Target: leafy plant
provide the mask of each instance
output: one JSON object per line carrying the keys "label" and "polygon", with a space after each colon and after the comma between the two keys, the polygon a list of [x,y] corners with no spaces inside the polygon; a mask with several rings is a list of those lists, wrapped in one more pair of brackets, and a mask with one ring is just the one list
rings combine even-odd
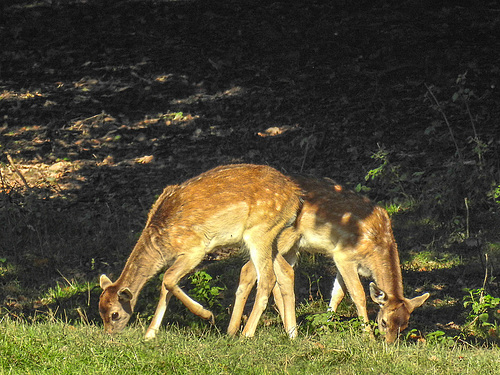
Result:
{"label": "leafy plant", "polygon": [[366,193],[370,191],[371,190],[370,188],[366,186],[361,184],[362,183],[358,183],[354,188],[354,192],[355,191],[358,193]]}
{"label": "leafy plant", "polygon": [[5,276],[7,274],[8,270],[7,263],[7,259],[4,257],[0,257],[0,276]]}
{"label": "leafy plant", "polygon": [[470,103],[471,98],[475,97],[474,91],[466,86],[466,80],[467,72],[458,76],[456,80],[457,91],[453,94],[452,99],[453,102],[460,101],[465,105],[467,113],[469,117],[473,131],[473,136],[468,138],[468,142],[473,145],[473,152],[477,155],[478,159],[479,167],[482,168],[484,167],[484,156],[488,149],[488,145],[479,138],[476,128],[474,119],[470,110],[469,101]]}
{"label": "leafy plant", "polygon": [[347,320],[341,320],[337,319],[338,315],[334,312],[323,312],[325,313],[313,314],[305,317],[307,324],[308,329],[317,333],[342,332],[350,332],[353,330],[358,330],[364,325],[362,320],[358,318],[354,318]]}
{"label": "leafy plant", "polygon": [[467,329],[477,336],[484,338],[493,338],[498,339],[500,334],[500,298],[485,294],[485,288],[479,288],[477,289],[465,289],[469,293],[464,298],[464,307],[469,308],[470,310],[467,319],[468,322],[464,328]]}
{"label": "leafy plant", "polygon": [[380,161],[381,163],[380,165],[368,171],[365,177],[366,181],[375,179],[377,177],[381,177],[386,170],[389,165],[389,161],[388,156],[389,156],[389,152],[383,148],[379,147],[378,151],[372,154],[371,158]]}
{"label": "leafy plant", "polygon": [[494,183],[493,185],[492,183],[492,187],[488,194],[489,197],[492,198],[495,203],[500,205],[500,184],[498,184]]}
{"label": "leafy plant", "polygon": [[431,332],[425,335],[425,339],[428,344],[431,345],[443,344],[450,347],[454,345],[455,343],[455,338],[448,336],[447,336],[445,332],[440,330],[436,330],[438,331]]}
{"label": "leafy plant", "polygon": [[172,113],[169,113],[161,115],[160,118],[166,121],[183,121],[186,117],[183,112],[176,112]]}
{"label": "leafy plant", "polygon": [[[381,146],[370,156],[377,164],[365,174],[365,180],[368,182],[376,183],[379,191],[383,191],[397,204],[402,204],[407,207],[414,205],[414,199],[411,195],[415,193],[415,188],[419,186],[424,176],[424,172],[418,171],[412,171],[410,166],[405,163],[395,162],[390,159],[394,159],[393,151],[387,149]],[[355,189],[357,192],[365,192],[370,189],[358,184]]]}
{"label": "leafy plant", "polygon": [[212,276],[210,276],[207,272],[203,271],[197,271],[189,277],[192,287],[189,294],[199,302],[207,304],[210,308],[216,307],[221,308],[220,300],[221,298],[221,292],[226,288],[213,285],[214,281]]}
{"label": "leafy plant", "polygon": [[61,285],[61,283],[57,282],[56,286],[48,289],[46,293],[41,297],[41,302],[44,304],[48,304],[57,302],[58,300],[71,298],[77,294],[82,293],[88,292],[90,288],[90,283],[79,283],[73,280],[71,282],[65,279],[68,285]]}

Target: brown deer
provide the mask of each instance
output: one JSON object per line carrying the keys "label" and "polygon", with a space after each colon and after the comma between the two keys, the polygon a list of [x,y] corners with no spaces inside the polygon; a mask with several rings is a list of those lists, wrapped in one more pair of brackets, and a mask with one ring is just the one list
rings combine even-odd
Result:
{"label": "brown deer", "polygon": [[[384,333],[387,342],[392,343],[407,326],[411,312],[425,302],[429,296],[428,292],[411,300],[404,297],[401,270],[397,247],[392,231],[391,222],[386,210],[374,204],[367,198],[345,189],[328,178],[320,180],[309,177],[294,177],[293,179],[305,193],[304,202],[296,227],[286,228],[280,236],[278,244],[279,252],[293,265],[297,258],[297,250],[324,254],[332,257],[337,267],[337,275],[332,293],[330,309],[335,311],[347,291],[355,303],[359,317],[368,322],[365,293],[358,274],[372,276],[376,283],[370,283],[370,293],[372,300],[380,306],[377,318],[379,330]],[[245,303],[256,278],[255,269],[250,262],[242,268],[236,300],[228,330],[232,332],[239,327]],[[273,289],[275,300],[281,314],[290,314],[289,309],[295,309],[279,296],[279,289]],[[275,268],[281,264],[276,263]],[[277,272],[279,285],[279,272]]]}
{"label": "brown deer", "polygon": [[[244,336],[253,336],[259,319],[266,306],[268,298],[276,282],[274,267],[278,270],[284,303],[294,303],[293,284],[293,268],[278,254],[276,238],[287,227],[294,224],[301,205],[301,191],[290,179],[271,167],[245,164],[217,167],[179,185],[167,186],[151,209],[143,232],[129,257],[119,278],[113,283],[105,274],[100,277],[100,284],[103,291],[100,297],[99,310],[106,332],[115,333],[122,330],[131,317],[140,291],[148,280],[164,267],[168,266],[163,278],[159,303],[152,322],[146,333],[146,338],[153,338],[161,322],[171,296],[175,296],[193,313],[205,319],[213,320],[213,314],[183,292],[177,282],[202,261],[206,254],[221,246],[242,245],[248,250],[258,280],[257,293],[254,307],[243,332]],[[288,318],[285,312],[285,326],[295,326],[295,311]]]}

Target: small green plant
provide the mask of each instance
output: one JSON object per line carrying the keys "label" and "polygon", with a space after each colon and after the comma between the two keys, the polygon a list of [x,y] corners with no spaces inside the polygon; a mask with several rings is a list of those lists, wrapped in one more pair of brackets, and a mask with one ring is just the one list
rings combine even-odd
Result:
{"label": "small green plant", "polygon": [[369,170],[365,177],[366,182],[367,181],[372,180],[378,177],[381,177],[386,170],[388,165],[389,165],[389,152],[383,148],[379,147],[378,151],[372,154],[371,158],[380,161],[381,163],[380,165],[373,169]]}
{"label": "small green plant", "polygon": [[5,276],[8,272],[7,263],[7,259],[4,257],[0,257],[0,276]]}
{"label": "small green plant", "polygon": [[489,192],[488,191],[488,195],[496,204],[500,205],[500,184],[493,183],[491,188]]}
{"label": "small green plant", "polygon": [[485,288],[479,288],[477,289],[465,289],[468,294],[464,298],[464,307],[470,309],[467,319],[467,323],[464,328],[480,338],[491,338],[498,339],[500,334],[500,298],[485,294]]}
{"label": "small green plant", "polygon": [[465,105],[466,111],[469,117],[473,131],[474,135],[468,138],[469,144],[473,145],[472,150],[478,158],[478,164],[480,169],[484,167],[484,156],[488,151],[488,145],[479,138],[476,128],[474,119],[471,113],[469,104],[471,99],[475,97],[474,91],[466,86],[467,78],[467,71],[463,74],[459,74],[456,80],[457,91],[453,94],[452,99],[453,102],[461,101]]}
{"label": "small green plant", "polygon": [[186,117],[183,112],[172,112],[174,113],[169,113],[161,115],[160,118],[166,121],[183,121]]}
{"label": "small green plant", "polygon": [[221,292],[226,288],[213,285],[214,280],[209,274],[204,271],[197,271],[189,277],[192,287],[189,293],[192,297],[198,301],[198,302],[207,304],[210,308],[216,307],[220,308],[221,306],[220,302]]}
{"label": "small green plant", "polygon": [[366,193],[370,191],[372,189],[368,187],[364,185],[363,185],[360,183],[359,183],[354,187],[354,191],[358,193]]}
{"label": "small green plant", "polygon": [[307,328],[311,331],[321,334],[321,333],[338,332],[350,332],[353,330],[358,330],[364,325],[362,321],[358,318],[354,318],[347,320],[341,320],[337,319],[338,315],[334,312],[325,312],[323,313],[308,315],[305,319],[307,323]]}
{"label": "small green plant", "polygon": [[64,278],[68,285],[61,285],[61,283],[57,282],[56,286],[48,289],[46,293],[41,297],[40,301],[44,304],[48,304],[55,303],[59,300],[68,299],[78,294],[88,292],[90,288],[90,283],[80,283],[74,280],[70,281]]}
{"label": "small green plant", "polygon": [[439,344],[451,347],[455,344],[455,338],[453,337],[447,336],[445,332],[440,330],[436,330],[438,331],[431,332],[425,335],[425,341],[430,345],[437,345]]}
{"label": "small green plant", "polygon": [[[403,205],[409,206],[413,206],[413,199],[407,199],[412,197],[408,189],[419,185],[423,178],[423,172],[419,171],[411,171],[407,165],[391,161],[392,152],[380,145],[378,150],[371,155],[371,158],[375,160],[378,165],[368,171],[365,176],[365,181],[375,183],[390,196],[397,201],[403,197],[405,201],[409,201]],[[367,188],[359,184],[355,189],[358,192],[365,192]]]}

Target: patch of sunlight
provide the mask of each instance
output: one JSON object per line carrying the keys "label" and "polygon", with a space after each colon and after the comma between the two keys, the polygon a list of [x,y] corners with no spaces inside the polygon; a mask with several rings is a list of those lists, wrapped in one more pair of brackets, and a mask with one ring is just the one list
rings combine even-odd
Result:
{"label": "patch of sunlight", "polygon": [[0,277],[5,277],[10,274],[15,274],[16,270],[16,268],[13,264],[9,263],[6,257],[0,257]]}
{"label": "patch of sunlight", "polygon": [[405,269],[421,271],[429,271],[437,269],[447,269],[452,268],[458,266],[462,264],[462,259],[458,255],[454,254],[446,253],[442,253],[438,254],[432,251],[422,251],[418,252],[411,252],[409,260],[403,263],[403,266]]}
{"label": "patch of sunlight", "polygon": [[144,119],[131,126],[135,128],[143,128],[152,125],[160,124],[164,124],[168,126],[175,124],[180,124],[185,125],[190,122],[198,118],[198,115],[187,114],[183,112],[170,112],[166,113],[160,113],[155,116],[148,116]]}
{"label": "patch of sunlight", "polygon": [[291,130],[294,130],[298,128],[298,125],[288,126],[290,125],[286,125],[282,126],[276,126],[270,127],[265,130],[261,132],[256,133],[261,137],[273,137],[279,135],[280,135]]}
{"label": "patch of sunlight", "polygon": [[33,91],[19,92],[12,90],[4,90],[0,95],[0,101],[4,100],[8,101],[23,100],[28,100],[33,99],[37,97],[43,97],[44,95],[37,91],[31,92]]}
{"label": "patch of sunlight", "polygon": [[72,297],[79,293],[86,292],[90,290],[91,286],[88,282],[80,283],[74,280],[69,281],[66,279],[67,285],[61,285],[61,283],[57,282],[56,286],[48,289],[46,293],[41,296],[40,301],[43,304],[47,304],[54,303],[58,300],[63,299],[67,299]]}
{"label": "patch of sunlight", "polygon": [[383,204],[384,203],[378,203],[383,207],[384,207],[390,216],[407,211],[414,209],[416,205],[416,201],[413,199],[409,198],[407,199],[402,200],[404,201],[391,202]]}
{"label": "patch of sunlight", "polygon": [[190,96],[186,98],[180,99],[175,99],[170,101],[170,104],[191,104],[201,102],[212,102],[224,99],[235,97],[242,97],[245,93],[245,89],[239,86],[235,86],[228,89],[224,91],[220,91],[213,94],[199,93]]}

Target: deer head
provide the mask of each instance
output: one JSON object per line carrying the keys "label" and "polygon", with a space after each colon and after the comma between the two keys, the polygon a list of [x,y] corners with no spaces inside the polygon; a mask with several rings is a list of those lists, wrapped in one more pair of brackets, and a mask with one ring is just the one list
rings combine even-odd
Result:
{"label": "deer head", "polygon": [[128,287],[119,287],[113,284],[107,276],[103,274],[100,278],[100,285],[103,290],[100,298],[99,307],[99,311],[104,323],[104,328],[107,333],[112,334],[121,331],[127,323],[132,315],[133,309],[131,302],[133,298],[133,293]]}
{"label": "deer head", "polygon": [[390,343],[394,342],[402,331],[407,328],[410,316],[414,309],[419,307],[426,301],[429,296],[429,293],[410,299],[405,298],[401,300],[395,296],[388,294],[378,287],[375,283],[371,282],[370,285],[370,293],[372,300],[380,306],[380,309],[377,316],[377,322],[380,332],[385,335],[386,341]]}

